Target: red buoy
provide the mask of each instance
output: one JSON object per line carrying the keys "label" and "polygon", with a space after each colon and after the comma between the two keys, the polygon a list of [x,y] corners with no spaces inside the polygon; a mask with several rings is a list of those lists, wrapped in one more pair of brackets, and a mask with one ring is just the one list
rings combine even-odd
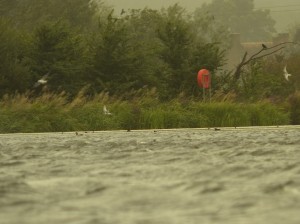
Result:
{"label": "red buoy", "polygon": [[201,69],[198,73],[197,79],[198,85],[199,87],[207,89],[210,88],[211,83],[211,79],[209,70],[205,69]]}

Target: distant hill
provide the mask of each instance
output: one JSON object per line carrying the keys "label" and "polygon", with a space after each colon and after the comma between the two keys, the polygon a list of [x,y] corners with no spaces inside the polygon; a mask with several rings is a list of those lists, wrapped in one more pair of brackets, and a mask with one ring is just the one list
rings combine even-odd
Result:
{"label": "distant hill", "polygon": [[[278,0],[254,0],[257,8],[264,8],[262,9],[268,8],[272,11],[271,15],[277,21],[276,28],[278,32],[284,32],[288,31],[288,29],[297,24],[300,24],[300,0],[284,0],[286,1]],[[104,0],[108,4],[115,7],[116,11],[120,11],[123,9],[130,9],[143,8],[147,7],[157,9],[178,3],[182,6],[186,8],[187,10],[192,11],[196,8],[201,6],[204,2],[211,2],[211,0],[150,0],[152,1],[146,0]]]}

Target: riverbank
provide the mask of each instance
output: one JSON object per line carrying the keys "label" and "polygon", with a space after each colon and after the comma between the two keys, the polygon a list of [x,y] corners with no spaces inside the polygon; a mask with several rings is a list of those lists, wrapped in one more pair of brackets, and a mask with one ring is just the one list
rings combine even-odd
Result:
{"label": "riverbank", "polygon": [[[12,97],[3,98],[0,104],[0,133],[11,133],[52,132],[85,131],[118,130],[152,129],[193,128],[226,127],[259,126],[265,126],[290,125],[290,113],[285,108],[266,102],[249,103],[221,102],[203,102],[192,100],[176,99],[166,102],[161,102],[156,98],[150,95],[137,97],[130,100],[123,100],[109,97],[105,94],[100,94],[92,98],[87,98],[80,94],[70,102],[67,97],[61,94],[45,94],[35,99],[31,99],[25,95],[19,95]],[[109,110],[110,114],[104,113],[103,109],[104,105]]]}

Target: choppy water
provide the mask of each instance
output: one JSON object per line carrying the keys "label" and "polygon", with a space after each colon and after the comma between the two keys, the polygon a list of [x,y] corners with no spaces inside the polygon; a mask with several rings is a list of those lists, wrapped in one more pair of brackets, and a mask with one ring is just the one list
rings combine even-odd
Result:
{"label": "choppy water", "polygon": [[70,133],[18,134],[0,135],[0,224],[6,224],[67,224],[179,224],[220,223],[263,224],[267,223],[280,224],[300,224],[300,126],[293,127],[262,128],[209,130],[199,129],[130,131],[132,132],[120,131],[89,133]]}

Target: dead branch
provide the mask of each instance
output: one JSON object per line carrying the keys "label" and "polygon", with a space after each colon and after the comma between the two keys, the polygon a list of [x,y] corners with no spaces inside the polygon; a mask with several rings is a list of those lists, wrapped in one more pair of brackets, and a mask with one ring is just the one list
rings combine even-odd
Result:
{"label": "dead branch", "polygon": [[[259,51],[250,56],[248,60],[246,60],[247,56],[248,53],[246,51],[245,53],[242,60],[237,66],[233,76],[234,80],[234,83],[236,83],[239,79],[241,75],[243,67],[248,64],[252,61],[258,59],[271,55],[285,48],[285,46],[278,48],[280,46],[282,45],[291,44],[297,44],[299,43],[291,42],[283,42],[271,47],[265,48],[260,49]],[[279,49],[277,49],[271,52],[261,55],[260,54],[265,51],[267,51],[271,49],[274,49],[277,48]]]}
{"label": "dead branch", "polygon": [[[255,58],[250,59],[253,60],[254,60],[262,58],[266,56],[268,56],[277,52],[278,51],[279,51],[285,48],[286,47],[282,47],[278,49],[266,54],[259,56]],[[249,60],[246,62],[251,62]]]}

